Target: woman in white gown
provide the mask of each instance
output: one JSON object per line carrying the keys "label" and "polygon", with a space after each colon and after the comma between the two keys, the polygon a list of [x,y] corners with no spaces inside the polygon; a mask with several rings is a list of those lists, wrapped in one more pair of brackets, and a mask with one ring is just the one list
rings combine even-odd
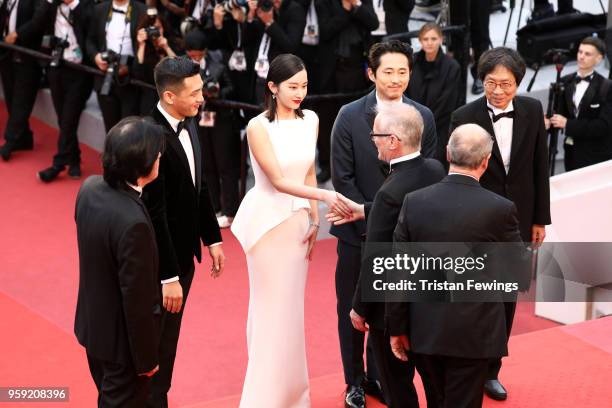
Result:
{"label": "woman in white gown", "polygon": [[267,79],[266,98],[267,110],[250,121],[247,130],[251,161],[255,178],[255,185],[245,196],[236,215],[231,229],[241,244],[246,255],[249,275],[250,291],[247,328],[248,365],[240,404],[242,408],[285,408],[310,407],[310,402],[304,332],[304,295],[308,265],[319,227],[317,200],[325,201],[327,205],[348,214],[349,210],[339,200],[335,192],[317,188],[314,163],[319,118],[314,112],[300,109],[300,105],[307,92],[307,76],[303,62],[294,55],[284,54],[275,58],[270,65]]}

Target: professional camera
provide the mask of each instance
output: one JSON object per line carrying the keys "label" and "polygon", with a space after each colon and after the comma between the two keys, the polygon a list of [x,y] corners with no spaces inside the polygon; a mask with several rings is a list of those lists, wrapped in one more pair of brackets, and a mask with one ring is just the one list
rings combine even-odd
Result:
{"label": "professional camera", "polygon": [[155,25],[158,16],[156,8],[147,8],[147,26],[144,28],[147,35],[147,40],[153,42],[160,38],[161,34],[160,29]]}
{"label": "professional camera", "polygon": [[109,95],[111,90],[113,81],[115,76],[118,71],[120,65],[128,65],[128,55],[121,55],[117,53],[112,50],[107,50],[100,54],[101,59],[108,64],[108,68],[105,74],[103,84],[100,91],[100,95]]}
{"label": "professional camera", "polygon": [[47,49],[51,50],[51,55],[52,59],[50,63],[50,67],[57,67],[60,65],[64,50],[70,46],[69,42],[65,39],[60,38],[53,35],[45,35],[42,39],[41,47]]}
{"label": "professional camera", "polygon": [[220,85],[218,81],[215,81],[209,78],[204,80],[203,91],[204,96],[210,98],[218,98],[220,93]]}
{"label": "professional camera", "polygon": [[258,8],[262,10],[264,12],[269,12],[273,7],[274,6],[272,0],[258,0]]}
{"label": "professional camera", "polygon": [[[571,50],[554,48],[555,49],[549,49],[542,57],[542,61],[546,64],[555,64],[555,65],[559,64],[564,65],[572,59],[572,53],[569,51]],[[575,52],[573,55],[575,56]]]}
{"label": "professional camera", "polygon": [[228,13],[231,13],[232,9],[237,8],[242,8],[245,13],[248,12],[248,1],[246,0],[224,0],[222,3],[225,11]]}

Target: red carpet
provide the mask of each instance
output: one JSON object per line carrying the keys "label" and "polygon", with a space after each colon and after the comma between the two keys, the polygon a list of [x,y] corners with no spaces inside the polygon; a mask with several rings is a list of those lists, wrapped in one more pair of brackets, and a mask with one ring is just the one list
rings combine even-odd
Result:
{"label": "red carpet", "polygon": [[[0,385],[70,386],[71,407],[93,406],[95,399],[95,389],[89,375],[84,352],[74,339],[72,328],[78,281],[78,263],[73,215],[74,199],[80,183],[64,177],[49,185],[42,184],[35,177],[35,172],[50,165],[56,142],[56,131],[34,120],[35,146],[34,152],[16,152],[9,163],[0,162],[0,213],[4,214],[0,237],[1,258],[0,279],[0,320],[2,360],[0,367]],[[186,311],[175,371],[174,384],[170,396],[173,407],[235,407],[239,398],[246,364],[245,322],[248,299],[248,282],[243,254],[234,238],[224,231],[225,249],[228,259],[225,275],[214,282],[205,272],[209,264],[199,266]],[[582,325],[541,330],[558,325],[533,316],[533,305],[525,303],[517,311],[514,334],[531,333],[513,337],[502,375],[511,392],[503,407],[610,407],[611,396],[603,381],[612,376],[612,319],[606,319]],[[335,294],[334,290],[335,240],[324,240],[317,244],[315,259],[311,265],[306,300],[307,350],[314,408],[341,407],[343,383],[336,330]],[[84,146],[83,151],[83,176],[100,172],[99,154]],[[6,110],[1,105],[0,126],[4,129]],[[502,406],[487,399],[485,406]],[[372,402],[369,407],[381,406]]]}

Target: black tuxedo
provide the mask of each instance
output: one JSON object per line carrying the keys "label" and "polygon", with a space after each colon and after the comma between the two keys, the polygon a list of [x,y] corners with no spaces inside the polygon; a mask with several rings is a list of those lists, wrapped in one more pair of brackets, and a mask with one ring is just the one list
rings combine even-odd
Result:
{"label": "black tuxedo", "polygon": [[[376,103],[375,90],[367,95],[342,107],[335,122],[332,133],[332,180],[335,190],[356,202],[361,203],[371,202],[387,176],[389,169],[388,163],[378,160],[377,150],[370,137],[375,115],[374,110]],[[346,384],[359,386],[364,376],[363,359],[363,333],[353,329],[349,316],[361,266],[361,244],[365,229],[365,222],[359,222],[338,226],[332,226],[330,232],[338,238],[338,258],[336,270],[336,288],[339,335]],[[425,125],[422,140],[421,154],[425,157],[431,157],[435,154],[436,140],[435,122],[429,109],[405,97],[404,102],[413,106],[422,114]],[[375,377],[373,357],[369,346],[368,365],[371,377]]]}
{"label": "black tuxedo", "polygon": [[[29,120],[36,98],[40,83],[41,71],[40,65],[36,59],[22,54],[4,50],[0,50],[0,74],[2,79],[3,91],[9,115],[6,125],[4,138],[8,144],[14,147],[31,148],[33,143],[33,136],[29,124]],[[16,45],[38,50],[41,44],[45,15],[41,11],[42,0],[21,0],[17,6],[16,30],[17,36]],[[0,10],[0,33],[4,39],[5,22],[8,26],[8,18],[7,1],[3,1]]]}
{"label": "black tuxedo", "polygon": [[[498,144],[494,141],[492,156],[489,162],[488,168],[480,180],[482,187],[511,200],[516,205],[521,235],[524,242],[531,242],[531,229],[534,224],[547,225],[551,223],[550,210],[550,197],[547,135],[543,121],[543,112],[540,102],[532,98],[517,95],[513,101],[514,110],[513,131],[509,172],[506,174]],[[451,117],[451,133],[457,126],[468,123],[476,123],[494,136],[492,121],[487,108],[486,98],[482,97],[456,110]],[[516,303],[506,302],[506,336],[510,336]],[[495,380],[501,367],[501,360],[496,360],[491,363],[489,378]]]}
{"label": "black tuxedo", "polygon": [[151,407],[167,406],[167,394],[169,390],[182,316],[186,303],[194,271],[194,257],[201,263],[201,241],[206,245],[222,242],[221,235],[203,175],[202,151],[194,118],[185,118],[185,127],[189,134],[194,154],[195,176],[195,186],[192,178],[186,154],[175,132],[157,107],[151,113],[153,120],[165,128],[166,149],[161,158],[158,178],[146,186],[143,195],[144,201],[149,211],[156,235],[159,250],[160,268],[160,278],[164,280],[177,276],[183,289],[183,305],[179,313],[174,314],[163,311],[162,334],[160,345],[160,370],[153,379],[152,388]]}
{"label": "black tuxedo", "polygon": [[[573,100],[576,88],[576,74],[571,74],[560,79],[564,85],[563,99],[558,113],[568,118],[565,130],[566,140],[564,145],[565,151],[565,167],[567,171],[576,169],[612,159],[612,90],[610,86],[611,81],[595,72],[577,110]],[[568,138],[571,138],[571,146]]]}
{"label": "black tuxedo", "polygon": [[[94,79],[94,88],[98,94],[98,101],[102,113],[106,132],[123,118],[140,113],[140,88],[130,85],[121,85],[114,81],[110,94],[105,96],[99,94],[104,78],[97,75]],[[93,9],[90,29],[88,33],[86,43],[87,55],[93,64],[97,53],[107,51],[106,35],[109,13],[112,7],[112,0],[108,0],[96,5]],[[130,29],[129,34],[132,44],[133,51],[135,56],[138,48],[137,39],[137,31],[138,23],[146,12],[146,6],[141,2],[130,0],[131,12],[129,18]],[[127,67],[131,70],[133,63],[134,57]]]}
{"label": "black tuxedo", "polygon": [[148,214],[136,191],[126,185],[118,189],[113,189],[99,176],[92,176],[84,182],[77,196],[75,217],[77,228],[80,268],[79,288],[74,329],[77,339],[86,349],[93,377],[100,394],[100,406],[141,406],[146,398],[146,377],[137,378],[137,374],[151,371],[158,363],[159,318],[161,313],[158,282],[158,259],[154,231]]}
{"label": "black tuxedo", "polygon": [[[72,68],[64,64],[57,67],[49,67],[48,72],[49,85],[54,106],[58,119],[59,134],[58,151],[53,160],[53,165],[59,167],[67,165],[80,164],[80,151],[78,142],[77,131],[81,114],[92,91],[93,79],[90,74]],[[83,55],[82,64],[91,65],[91,61],[85,56],[87,32],[89,30],[93,5],[93,0],[81,0],[75,9],[70,11],[68,17],[71,22],[78,45]],[[47,19],[45,34],[50,35],[55,35],[55,24],[58,13],[58,5],[54,3],[49,3],[45,1],[41,7]]]}
{"label": "black tuxedo", "polygon": [[[406,302],[387,304],[387,322],[390,335],[408,334],[411,350],[415,355],[417,367],[425,372],[438,398],[438,406],[469,407],[480,407],[482,403],[483,388],[488,368],[488,359],[507,355],[507,338],[505,328],[505,311],[503,303],[447,303]],[[516,209],[512,202],[481,187],[478,182],[470,177],[461,175],[449,175],[439,183],[409,194],[405,198],[394,234],[394,242],[521,242]]]}
{"label": "black tuxedo", "polygon": [[[393,164],[391,168],[391,173],[375,196],[373,203],[365,203],[367,225],[366,246],[370,243],[385,243],[392,242],[395,229],[400,211],[405,195],[411,192],[438,182],[445,176],[444,169],[438,161],[419,156],[409,160]],[[384,303],[370,303],[362,301],[361,292],[361,274],[353,300],[353,309],[360,315],[366,318],[369,328],[369,336],[387,405],[391,407],[419,407],[418,398],[413,384],[414,370],[414,365],[412,361],[405,363],[394,357],[389,346],[389,336],[384,333]]]}

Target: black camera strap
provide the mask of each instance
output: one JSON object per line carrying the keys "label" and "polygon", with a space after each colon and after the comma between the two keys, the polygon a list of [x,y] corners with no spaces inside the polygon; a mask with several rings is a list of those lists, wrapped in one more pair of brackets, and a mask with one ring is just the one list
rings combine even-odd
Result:
{"label": "black camera strap", "polygon": [[69,11],[68,15],[66,15],[64,14],[62,5],[59,5],[58,7],[58,11],[62,17],[66,20],[71,27],[74,27],[74,19],[71,11],[70,13]]}

